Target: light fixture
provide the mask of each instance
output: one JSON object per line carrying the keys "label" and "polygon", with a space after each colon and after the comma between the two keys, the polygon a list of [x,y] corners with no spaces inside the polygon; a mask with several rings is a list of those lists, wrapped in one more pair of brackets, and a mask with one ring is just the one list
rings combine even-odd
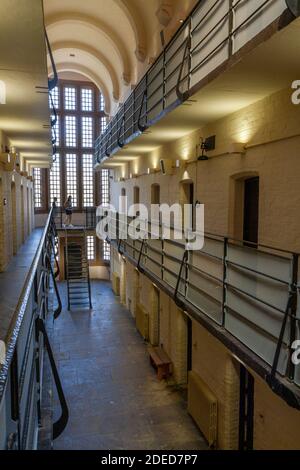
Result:
{"label": "light fixture", "polygon": [[149,174],[154,174],[158,172],[159,170],[155,167],[149,167],[147,171],[148,174],[151,175]]}
{"label": "light fixture", "polygon": [[180,24],[184,23],[184,20],[183,19],[179,19],[179,23],[182,23]]}
{"label": "light fixture", "polygon": [[[196,148],[197,153],[198,157],[198,161],[206,161],[208,160],[208,156],[206,154],[207,151],[211,151],[215,149],[215,136],[211,136],[205,139],[203,138],[201,138],[201,142]],[[200,152],[200,156],[199,154]]]}
{"label": "light fixture", "polygon": [[229,152],[231,154],[237,154],[242,155],[246,153],[245,144],[240,142],[235,142],[231,144],[230,143]]}
{"label": "light fixture", "polygon": [[0,105],[5,105],[6,103],[6,86],[4,82],[5,81],[0,80]]}
{"label": "light fixture", "polygon": [[180,181],[180,183],[191,183],[193,181],[190,175],[186,169],[183,173],[182,177]]}

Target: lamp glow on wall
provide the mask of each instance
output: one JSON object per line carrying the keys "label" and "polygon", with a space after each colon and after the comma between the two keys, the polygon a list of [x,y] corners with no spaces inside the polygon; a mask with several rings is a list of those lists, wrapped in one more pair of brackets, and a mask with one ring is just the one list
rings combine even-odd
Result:
{"label": "lamp glow on wall", "polygon": [[1,80],[0,81],[0,105],[6,104],[6,87],[5,83]]}

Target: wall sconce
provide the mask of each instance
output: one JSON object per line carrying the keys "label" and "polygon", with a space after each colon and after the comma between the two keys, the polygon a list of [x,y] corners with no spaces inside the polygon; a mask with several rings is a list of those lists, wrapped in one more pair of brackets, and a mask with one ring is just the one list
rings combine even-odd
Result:
{"label": "wall sconce", "polygon": [[208,156],[206,154],[207,151],[211,151],[215,149],[215,136],[211,136],[205,139],[203,137],[201,140],[201,144],[200,144],[196,147],[196,151],[198,156],[198,161],[204,161],[208,160]]}
{"label": "wall sconce", "polygon": [[170,159],[161,159],[160,162],[160,170],[163,175],[173,175],[174,171],[173,170],[173,161]]}
{"label": "wall sconce", "polygon": [[6,103],[6,87],[5,83],[1,80],[0,81],[0,105],[5,105]]}
{"label": "wall sconce", "polygon": [[243,143],[238,143],[234,142],[236,143],[232,143],[229,148],[229,153],[232,154],[239,154],[241,155],[246,153],[245,144]]}
{"label": "wall sconce", "polygon": [[125,178],[124,177],[120,177],[118,180],[118,182],[124,182],[125,180]]}
{"label": "wall sconce", "polygon": [[193,181],[191,177],[190,176],[190,175],[187,170],[185,170],[180,181],[180,183],[187,184],[187,183],[191,183]]}

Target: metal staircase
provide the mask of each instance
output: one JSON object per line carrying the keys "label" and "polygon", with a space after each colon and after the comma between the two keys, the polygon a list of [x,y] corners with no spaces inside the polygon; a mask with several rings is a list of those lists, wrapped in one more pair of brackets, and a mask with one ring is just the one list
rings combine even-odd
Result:
{"label": "metal staircase", "polygon": [[66,273],[68,297],[68,310],[75,308],[92,308],[89,269],[89,264],[86,251],[86,237],[85,232],[82,237],[78,237],[78,241],[69,241],[66,229]]}

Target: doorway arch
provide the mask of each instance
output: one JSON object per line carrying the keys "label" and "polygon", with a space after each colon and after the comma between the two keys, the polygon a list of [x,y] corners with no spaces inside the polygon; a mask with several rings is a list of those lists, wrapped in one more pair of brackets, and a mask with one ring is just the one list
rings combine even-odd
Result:
{"label": "doorway arch", "polygon": [[258,172],[252,171],[241,173],[231,176],[229,209],[229,233],[234,239],[243,240],[245,244],[255,247],[258,243],[259,227],[259,196],[260,180]]}

